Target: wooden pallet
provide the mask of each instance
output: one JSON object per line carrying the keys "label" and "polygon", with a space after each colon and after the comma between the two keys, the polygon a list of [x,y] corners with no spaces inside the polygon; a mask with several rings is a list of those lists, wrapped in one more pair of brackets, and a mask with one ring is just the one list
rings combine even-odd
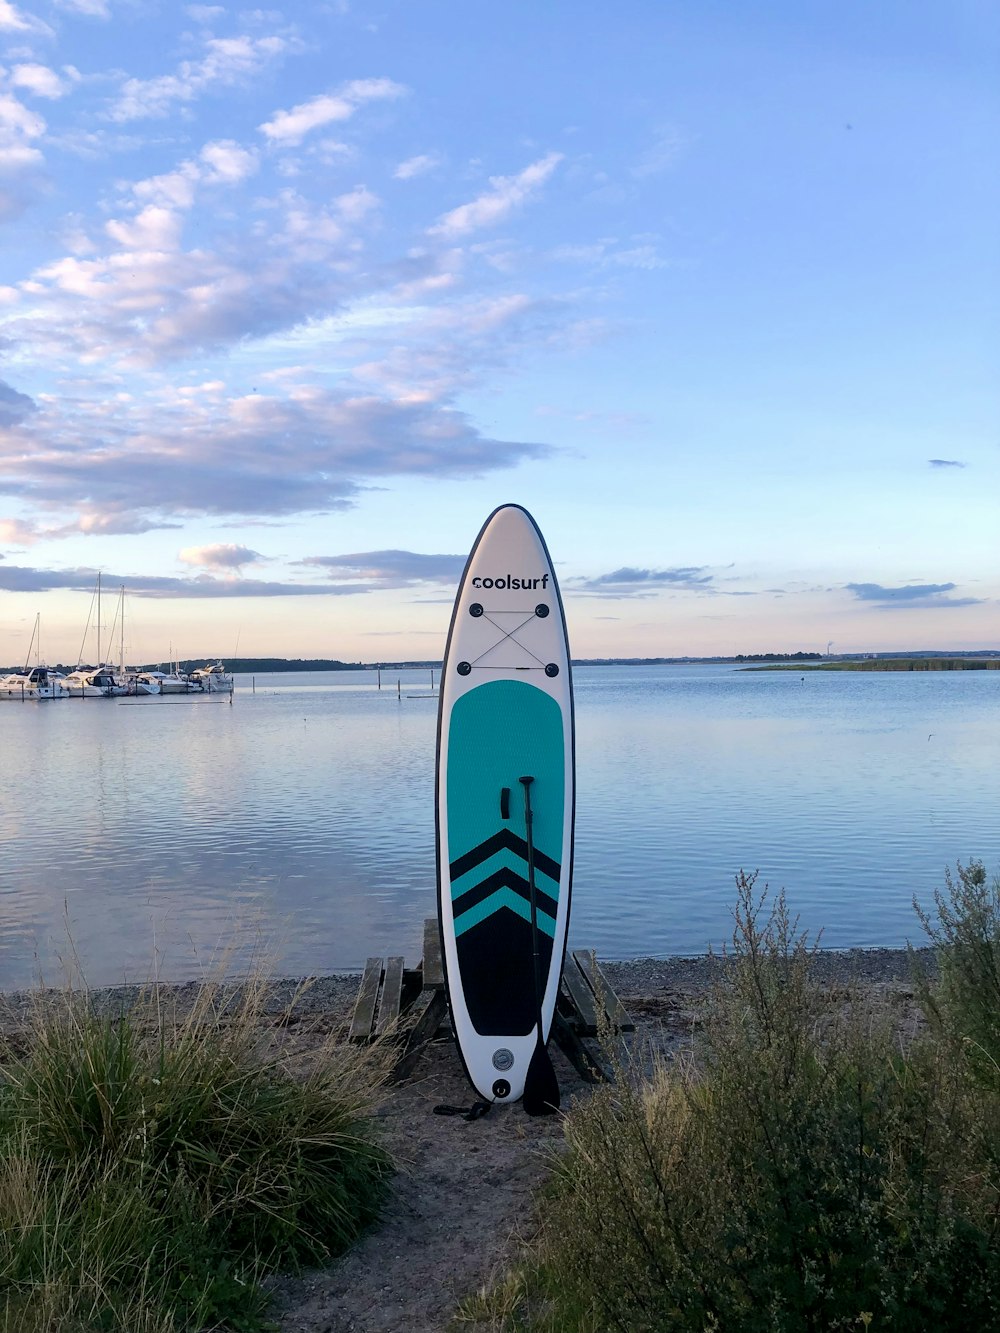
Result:
{"label": "wooden pallet", "polygon": [[[416,969],[407,969],[401,956],[369,957],[361,980],[349,1031],[350,1041],[364,1043],[380,1038],[398,1039],[401,1049],[392,1078],[398,1082],[410,1074],[425,1044],[437,1035],[448,1017],[438,921],[433,917],[424,921],[423,958]],[[613,1062],[601,1043],[617,1042],[623,1033],[633,1032],[635,1025],[603,973],[592,950],[576,950],[567,955],[551,1034],[585,1080],[592,1081],[614,1079]]]}
{"label": "wooden pallet", "polygon": [[614,1081],[615,1057],[622,1054],[621,1042],[622,1034],[634,1032],[636,1026],[598,964],[594,950],[575,950],[566,955],[552,1031],[552,1036],[585,1081]]}

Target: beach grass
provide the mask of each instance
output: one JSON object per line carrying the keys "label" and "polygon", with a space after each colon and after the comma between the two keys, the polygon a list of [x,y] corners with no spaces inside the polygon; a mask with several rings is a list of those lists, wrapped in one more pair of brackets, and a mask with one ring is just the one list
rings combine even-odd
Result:
{"label": "beach grass", "polygon": [[297,1077],[285,1066],[268,1041],[273,1030],[262,1018],[266,981],[259,976],[234,986],[207,981],[183,1009],[169,989],[153,986],[130,1003],[103,1008],[77,987],[34,995],[27,1024],[0,1042],[0,1333],[165,1333],[221,1327],[248,1332],[266,1327],[262,1276],[274,1270],[321,1263],[345,1250],[377,1216],[392,1166],[375,1133],[372,1115],[387,1077],[388,1051],[338,1046]]}
{"label": "beach grass", "polygon": [[708,1003],[705,1023],[688,1059],[643,1069],[619,1068],[617,1081],[572,1109],[564,1121],[565,1143],[537,1209],[537,1229],[508,1271],[460,1306],[455,1327],[519,1333],[640,1333],[674,1329],[694,1333],[796,1333],[873,1328],[902,1333],[1000,1328],[1000,1083],[993,1041],[1000,1030],[1000,990],[991,987],[1000,953],[1000,887],[975,863],[945,883],[936,919],[924,918],[941,959],[942,982],[923,982],[934,1014],[931,1024],[901,1035],[871,992],[859,987],[826,992],[811,980],[812,945],[796,930],[782,895],[772,904],[741,874],[732,951]]}

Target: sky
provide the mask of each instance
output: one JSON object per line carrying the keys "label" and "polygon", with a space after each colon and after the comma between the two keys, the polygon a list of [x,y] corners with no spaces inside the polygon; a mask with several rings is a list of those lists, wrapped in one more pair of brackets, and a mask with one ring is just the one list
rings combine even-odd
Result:
{"label": "sky", "polygon": [[483,520],[501,502],[523,503],[544,531],[562,587],[574,656],[582,657],[1000,648],[1000,173],[1000,12],[991,0],[765,0],[750,7],[712,0],[511,0],[500,7],[459,0],[303,0],[259,9],[159,0],[0,0],[0,663],[23,661],[39,614],[43,660],[94,661],[92,593],[101,572],[105,633],[118,587],[126,587],[126,656],[147,662],[199,655],[317,657],[366,662],[440,658],[460,569]]}

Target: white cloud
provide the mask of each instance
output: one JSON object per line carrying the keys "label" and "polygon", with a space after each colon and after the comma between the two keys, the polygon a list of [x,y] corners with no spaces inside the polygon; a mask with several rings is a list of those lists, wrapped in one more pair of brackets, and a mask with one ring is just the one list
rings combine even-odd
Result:
{"label": "white cloud", "polygon": [[205,144],[199,157],[208,169],[204,178],[230,184],[240,182],[256,172],[258,165],[257,155],[254,151],[245,149],[232,140],[220,140]]}
{"label": "white cloud", "polygon": [[289,42],[281,36],[208,38],[205,44],[206,54],[201,61],[183,61],[175,73],[146,80],[128,79],[123,85],[118,100],[108,112],[110,119],[120,123],[143,118],[161,118],[173,113],[176,105],[193,101],[203,92],[244,83],[260,73],[269,62],[286,53],[290,48]]}
{"label": "white cloud", "polygon": [[358,259],[343,216],[294,197],[280,199],[281,221],[276,227],[269,216],[246,231],[227,234],[225,257],[203,244],[190,252],[177,249],[183,213],[152,201],[134,217],[119,218],[105,224],[105,234],[116,246],[110,253],[89,257],[66,255],[32,273],[32,302],[18,326],[18,337],[35,357],[65,364],[106,362],[118,369],[154,366],[290,328],[337,309],[353,291]]}
{"label": "white cloud", "polygon": [[19,33],[31,33],[48,36],[54,36],[53,30],[41,20],[32,15],[26,14],[9,0],[0,0],[0,31]]}
{"label": "white cloud", "polygon": [[194,201],[196,187],[200,178],[197,167],[192,162],[185,162],[173,171],[162,175],[137,182],[132,188],[137,199],[167,208],[178,209],[189,209]]}
{"label": "white cloud", "polygon": [[44,134],[47,125],[43,118],[27,108],[12,93],[0,93],[0,221],[19,216],[33,197],[41,183],[41,171],[44,161],[42,153],[32,142]]}
{"label": "white cloud", "polygon": [[39,96],[51,99],[59,99],[69,91],[71,85],[62,79],[51,69],[38,63],[25,63],[14,66],[9,75],[10,86],[22,88]]}
{"label": "white cloud", "polygon": [[395,335],[389,347],[378,356],[353,366],[354,377],[401,402],[423,403],[443,400],[473,384],[485,363],[494,368],[537,336],[536,326],[546,322],[547,307],[521,292],[502,296],[458,302],[416,311],[403,336]]}
{"label": "white cloud", "polygon": [[80,531],[84,516],[91,531],[124,532],[171,525],[184,515],[274,517],[331,511],[351,506],[372,480],[392,476],[475,477],[548,452],[542,445],[487,438],[461,412],[434,404],[390,402],[371,395],[347,396],[316,388],[283,398],[261,393],[228,399],[205,393],[165,408],[154,402],[121,405],[108,415],[101,404],[51,400],[16,428],[18,447],[0,455],[0,493],[21,495],[30,490],[33,503],[50,514],[78,515],[62,532]]}
{"label": "white cloud", "polygon": [[41,537],[36,524],[17,519],[0,519],[0,542],[6,545],[29,546],[36,542]]}
{"label": "white cloud", "polygon": [[247,547],[229,543],[184,548],[178,552],[178,559],[184,563],[198,567],[237,572],[244,566],[255,562],[261,558],[260,554]]}
{"label": "white cloud", "polygon": [[0,149],[6,144],[10,144],[40,137],[45,132],[46,124],[43,118],[28,108],[10,93],[0,93]]}
{"label": "white cloud", "polygon": [[89,17],[104,19],[110,19],[110,9],[107,0],[55,0],[57,7],[66,11]]}
{"label": "white cloud", "polygon": [[187,210],[193,205],[199,184],[238,184],[258,169],[258,161],[256,153],[244,149],[232,140],[210,142],[203,147],[197,160],[182,161],[173,171],[137,182],[131,189],[137,199],[169,208]]}
{"label": "white cloud", "polygon": [[106,224],[105,229],[110,238],[127,250],[146,252],[174,251],[178,248],[180,235],[180,221],[175,212],[167,208],[151,204],[130,220],[111,220]]}
{"label": "white cloud", "polygon": [[336,93],[319,95],[288,110],[278,110],[270,120],[261,124],[259,128],[269,141],[281,147],[296,146],[314,129],[351,118],[360,107],[369,101],[397,98],[408,90],[387,78],[353,80],[346,84]]}
{"label": "white cloud", "polygon": [[493,225],[503,220],[525,201],[547,181],[563,157],[560,153],[553,152],[529,166],[516,175],[504,177],[490,177],[490,189],[475,199],[448,212],[430,229],[430,233],[448,238],[460,237],[485,226]]}
{"label": "white cloud", "polygon": [[338,197],[335,201],[339,213],[347,222],[359,222],[369,215],[379,204],[379,198],[363,185],[357,187],[353,190]]}
{"label": "white cloud", "polygon": [[440,164],[440,158],[435,154],[422,154],[410,158],[400,163],[395,170],[393,174],[396,179],[408,180],[423,174]]}
{"label": "white cloud", "polygon": [[588,264],[603,268],[614,267],[631,268],[649,271],[666,267],[668,262],[660,256],[654,244],[647,240],[638,238],[639,243],[621,248],[617,238],[601,238],[592,244],[561,245],[551,252],[551,257],[558,261]]}

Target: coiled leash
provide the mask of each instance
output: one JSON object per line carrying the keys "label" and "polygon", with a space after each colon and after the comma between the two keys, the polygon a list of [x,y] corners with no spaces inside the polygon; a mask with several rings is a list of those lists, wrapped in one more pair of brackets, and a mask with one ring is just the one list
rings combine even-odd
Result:
{"label": "coiled leash", "polygon": [[461,1107],[443,1104],[433,1107],[433,1114],[444,1116],[458,1116],[468,1122],[475,1121],[485,1116],[492,1109],[493,1103],[482,1100],[478,1100],[468,1107]]}

